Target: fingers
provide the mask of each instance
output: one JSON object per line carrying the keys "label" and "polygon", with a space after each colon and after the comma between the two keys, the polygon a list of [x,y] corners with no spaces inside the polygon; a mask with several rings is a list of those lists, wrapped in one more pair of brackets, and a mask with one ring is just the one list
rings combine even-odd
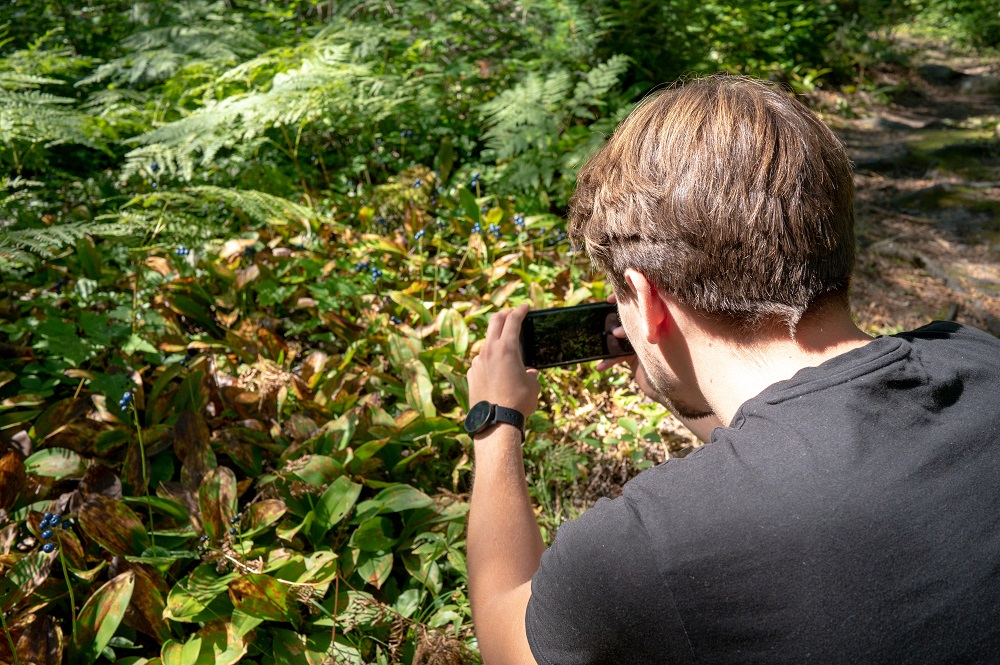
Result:
{"label": "fingers", "polygon": [[490,317],[485,338],[486,343],[490,343],[500,339],[505,323],[505,321],[511,310],[502,310],[495,313]]}
{"label": "fingers", "polygon": [[621,357],[610,358],[600,361],[595,367],[595,371],[604,371],[618,364],[631,364],[630,359],[636,356],[619,356]]}
{"label": "fingers", "polygon": [[608,303],[614,304],[618,301],[617,300],[616,294],[612,293],[612,294],[608,296],[606,300],[607,300]]}
{"label": "fingers", "polygon": [[510,311],[506,318],[502,335],[503,341],[509,345],[516,346],[519,342],[520,333],[523,322],[529,310],[528,304],[523,304]]}

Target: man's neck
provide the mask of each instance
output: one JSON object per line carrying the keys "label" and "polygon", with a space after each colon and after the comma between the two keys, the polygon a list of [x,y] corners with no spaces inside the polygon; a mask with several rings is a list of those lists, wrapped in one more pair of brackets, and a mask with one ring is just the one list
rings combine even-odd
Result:
{"label": "man's neck", "polygon": [[779,333],[767,340],[759,341],[751,347],[709,336],[689,340],[693,365],[703,394],[723,423],[729,425],[741,405],[773,384],[790,378],[803,368],[817,366],[830,359],[867,344],[872,338],[856,327],[847,312],[803,322],[797,328],[795,337]]}

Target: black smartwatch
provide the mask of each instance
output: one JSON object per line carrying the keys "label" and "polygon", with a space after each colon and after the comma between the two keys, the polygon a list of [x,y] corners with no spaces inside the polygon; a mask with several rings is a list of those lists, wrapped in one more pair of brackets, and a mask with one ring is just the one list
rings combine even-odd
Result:
{"label": "black smartwatch", "polygon": [[495,424],[504,423],[513,425],[520,431],[523,441],[524,435],[524,416],[519,411],[494,404],[484,400],[477,403],[471,407],[465,419],[464,425],[465,429],[469,434],[474,435],[481,432]]}

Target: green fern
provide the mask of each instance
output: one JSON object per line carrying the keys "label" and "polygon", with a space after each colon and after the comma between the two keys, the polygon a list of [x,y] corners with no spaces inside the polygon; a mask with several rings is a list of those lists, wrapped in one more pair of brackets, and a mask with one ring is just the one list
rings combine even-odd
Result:
{"label": "green fern", "polygon": [[160,19],[163,24],[138,32],[123,40],[121,46],[125,54],[101,65],[89,75],[80,80],[76,85],[84,86],[100,82],[110,82],[116,85],[142,86],[168,79],[189,64],[210,64],[216,67],[228,67],[261,50],[262,46],[256,36],[239,21],[239,15],[230,11],[223,2],[209,3],[197,1],[171,5],[166,8],[173,14]]}
{"label": "green fern", "polygon": [[555,179],[565,176],[571,179],[583,157],[592,150],[601,137],[595,135],[596,127],[588,129],[589,125],[609,111],[614,112],[625,104],[614,93],[630,62],[625,56],[615,56],[593,68],[581,77],[559,69],[547,75],[530,73],[522,82],[481,106],[479,110],[489,128],[484,135],[487,149],[484,155],[505,165],[501,169],[503,181],[509,188],[534,190],[550,187]]}
{"label": "green fern", "polygon": [[[291,54],[284,48],[280,55],[300,58],[301,62],[295,69],[275,72],[268,82],[247,92],[212,100],[182,119],[166,124],[134,139],[141,146],[128,153],[122,172],[123,179],[139,173],[153,160],[168,173],[176,173],[189,180],[193,178],[196,170],[216,165],[221,156],[237,151],[249,157],[268,140],[271,129],[287,128],[296,136],[309,124],[322,120],[331,128],[358,128],[376,123],[392,114],[394,108],[405,100],[400,80],[389,76],[375,76],[371,65],[355,61],[355,44],[349,41],[350,33],[326,31]],[[267,54],[223,74],[215,85],[221,89],[240,79],[258,81],[257,68],[274,69],[277,54]],[[295,141],[288,139],[277,146],[294,160]]]}

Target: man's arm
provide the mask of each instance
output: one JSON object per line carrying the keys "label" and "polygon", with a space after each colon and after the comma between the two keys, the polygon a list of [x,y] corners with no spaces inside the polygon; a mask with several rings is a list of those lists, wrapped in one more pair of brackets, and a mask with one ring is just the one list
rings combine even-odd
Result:
{"label": "man's arm", "polygon": [[[483,659],[489,665],[508,663],[534,664],[525,632],[525,612],[531,593],[531,578],[537,570],[545,547],[529,499],[523,462],[521,435],[513,425],[498,424],[474,437],[475,472],[467,539],[467,560],[473,620]],[[482,400],[518,410],[527,418],[537,407],[539,389],[536,370],[526,370],[521,359],[518,343],[521,325],[528,308],[524,305],[515,309],[498,312],[491,317],[485,340],[468,373],[470,406]]]}

